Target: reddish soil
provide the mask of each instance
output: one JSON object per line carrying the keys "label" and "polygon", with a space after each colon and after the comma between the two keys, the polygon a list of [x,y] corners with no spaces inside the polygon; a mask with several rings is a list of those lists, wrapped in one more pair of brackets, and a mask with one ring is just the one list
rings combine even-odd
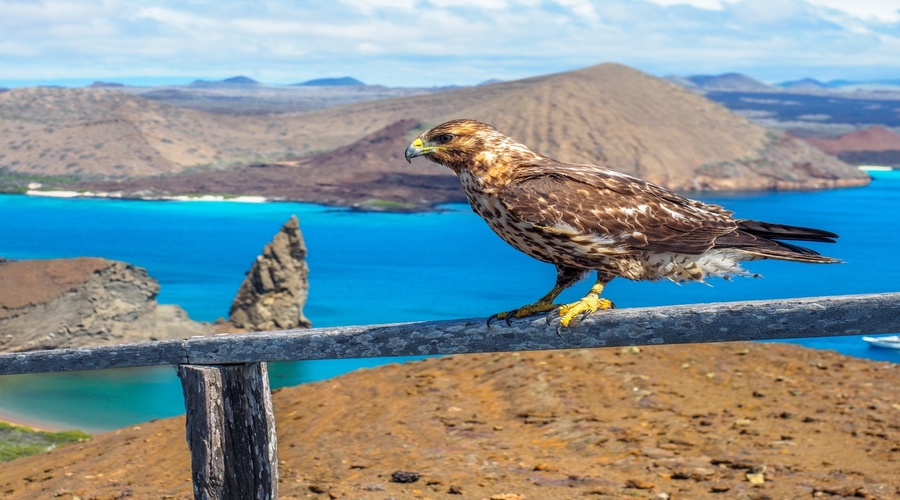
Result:
{"label": "reddish soil", "polygon": [[4,309],[16,309],[29,305],[41,304],[87,281],[95,271],[110,266],[112,262],[104,259],[82,257],[71,259],[13,261],[0,262],[0,318]]}
{"label": "reddish soil", "polygon": [[[900,365],[863,360],[786,344],[737,343],[708,345],[455,356],[359,371],[335,379],[277,391],[274,398],[279,440],[280,493],[284,499],[512,499],[639,498],[704,499],[897,498],[900,485]],[[9,499],[191,499],[189,464],[182,418],[172,418],[113,432],[38,456],[11,461],[0,468],[0,494]],[[391,481],[397,471],[416,472],[422,477],[412,484]]]}
{"label": "reddish soil", "polygon": [[880,126],[873,127],[845,134],[833,139],[810,137],[803,140],[829,154],[836,155],[840,153],[851,151],[900,151],[900,135]]}

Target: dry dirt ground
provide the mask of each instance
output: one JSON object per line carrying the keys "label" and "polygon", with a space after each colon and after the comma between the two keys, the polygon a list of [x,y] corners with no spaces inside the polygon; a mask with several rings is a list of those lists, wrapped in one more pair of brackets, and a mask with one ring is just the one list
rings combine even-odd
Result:
{"label": "dry dirt ground", "polygon": [[[354,372],[331,380],[276,391],[274,403],[278,429],[281,497],[287,499],[595,499],[629,498],[716,499],[898,498],[900,483],[900,365],[874,362],[786,344],[741,343],[691,346],[665,346],[643,349],[609,349],[454,356]],[[9,499],[190,499],[189,464],[182,418],[171,418],[100,435],[90,442],[61,447],[47,454],[16,460],[0,468],[0,495]],[[392,482],[395,471],[416,472],[420,477],[415,483]]]}

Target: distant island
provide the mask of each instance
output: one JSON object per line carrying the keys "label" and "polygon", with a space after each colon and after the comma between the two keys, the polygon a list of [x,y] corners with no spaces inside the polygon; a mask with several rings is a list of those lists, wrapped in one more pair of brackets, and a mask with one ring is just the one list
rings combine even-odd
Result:
{"label": "distant island", "polygon": [[301,83],[291,84],[297,86],[364,86],[366,84],[352,77],[346,76],[347,77],[331,78],[322,78],[310,80]]}
{"label": "distant island", "polygon": [[118,88],[126,86],[121,83],[113,82],[95,81],[87,87],[92,88]]}
{"label": "distant island", "polygon": [[761,91],[774,90],[774,87],[751,77],[738,73],[726,73],[718,75],[695,75],[683,77],[675,76],[665,77],[669,80],[684,87],[707,90],[730,90],[753,91]]}
{"label": "distant island", "polygon": [[260,85],[257,81],[245,76],[236,76],[217,81],[196,80],[190,84],[192,85]]}

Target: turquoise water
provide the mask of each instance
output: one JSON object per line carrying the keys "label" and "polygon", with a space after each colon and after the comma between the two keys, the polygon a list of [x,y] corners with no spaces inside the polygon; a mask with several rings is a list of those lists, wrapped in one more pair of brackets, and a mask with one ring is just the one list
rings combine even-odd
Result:
{"label": "turquoise water", "polygon": [[[316,326],[328,326],[484,316],[534,301],[553,285],[554,268],[522,255],[498,239],[466,205],[451,205],[438,212],[418,214],[361,213],[306,204],[282,203],[260,204],[59,199],[0,196],[0,256],[11,258],[52,258],[88,255],[127,261],[146,268],[162,285],[159,302],[181,304],[193,319],[211,321],[227,314],[231,300],[253,259],[292,213],[298,215],[309,252],[311,294],[305,312]],[[878,172],[870,187],[809,193],[709,195],[701,198],[728,207],[741,217],[823,228],[841,234],[838,245],[811,245],[823,253],[844,259],[845,265],[816,266],[766,261],[746,265],[766,278],[715,282],[711,285],[613,281],[605,294],[622,307],[891,291],[900,290],[900,263],[895,259],[900,238],[900,172]],[[140,369],[0,377],[0,414],[12,413],[48,427],[79,427],[97,432],[182,412],[180,387],[170,367]],[[326,378],[355,368],[388,362],[383,360],[273,364],[271,385],[278,387]],[[900,353],[869,349],[857,337],[803,340],[810,347],[834,349],[851,355],[898,361]],[[562,300],[574,300],[590,286],[586,282],[565,293]]]}

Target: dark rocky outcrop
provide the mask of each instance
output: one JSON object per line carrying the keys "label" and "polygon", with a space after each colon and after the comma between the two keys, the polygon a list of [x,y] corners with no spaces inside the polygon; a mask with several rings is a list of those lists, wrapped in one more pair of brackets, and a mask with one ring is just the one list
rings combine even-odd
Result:
{"label": "dark rocky outcrop", "polygon": [[308,291],[308,267],[305,261],[307,252],[297,218],[293,216],[266,246],[249,271],[231,306],[229,323],[221,319],[214,324],[192,321],[178,305],[159,305],[156,300],[161,285],[143,269],[124,262],[85,257],[62,259],[12,261],[0,257],[0,352],[11,352],[104,345],[181,338],[218,333],[310,327],[312,323],[302,314]]}
{"label": "dark rocky outcrop", "polygon": [[78,347],[187,337],[211,333],[206,325],[191,320],[180,306],[157,304],[158,282],[147,274],[146,270],[123,262],[84,257],[72,259],[0,261],[0,351],[10,352],[71,347]]}
{"label": "dark rocky outcrop", "polygon": [[250,331],[259,331],[279,329],[306,328],[311,327],[311,322],[303,315],[303,307],[306,303],[308,292],[308,266],[305,260],[307,251],[299,226],[299,222],[297,216],[292,216],[282,227],[270,243],[264,247],[262,255],[258,256],[239,289],[230,309],[229,320],[235,327]]}

